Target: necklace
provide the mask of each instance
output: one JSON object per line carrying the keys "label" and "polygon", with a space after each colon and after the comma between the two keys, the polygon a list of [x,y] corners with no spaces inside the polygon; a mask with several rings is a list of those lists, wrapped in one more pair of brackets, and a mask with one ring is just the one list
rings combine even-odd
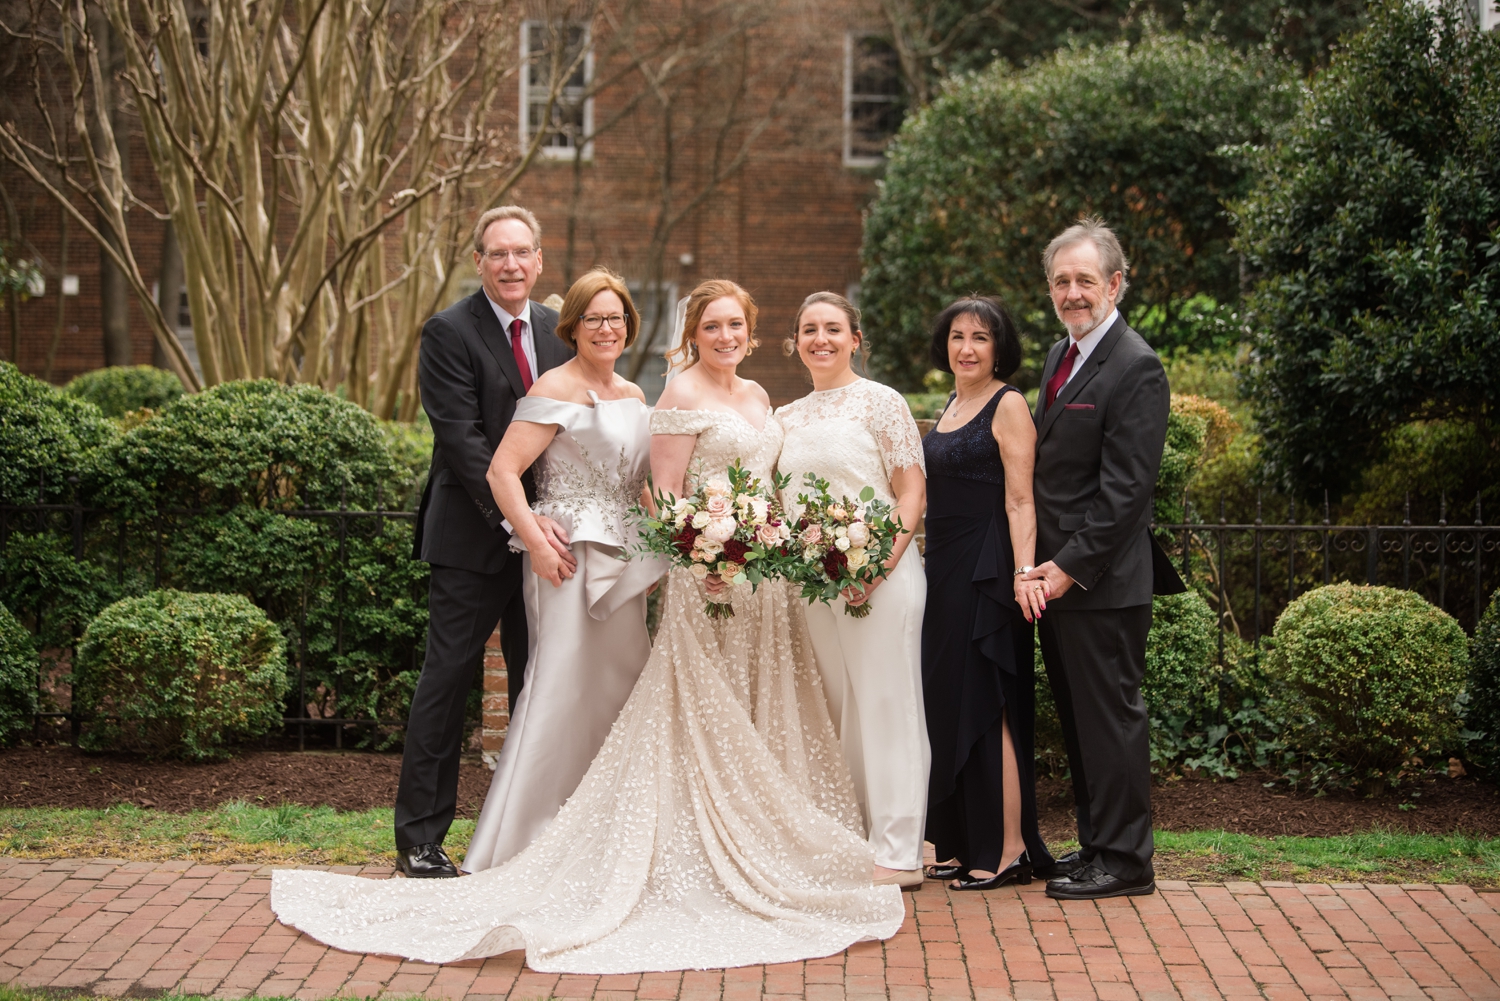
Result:
{"label": "necklace", "polygon": [[[961,416],[965,407],[975,399],[988,399],[988,395],[984,395],[982,391],[972,396],[967,400],[960,400],[955,390],[955,395],[953,413],[953,417],[956,419]],[[987,383],[985,389],[989,389],[989,383]]]}

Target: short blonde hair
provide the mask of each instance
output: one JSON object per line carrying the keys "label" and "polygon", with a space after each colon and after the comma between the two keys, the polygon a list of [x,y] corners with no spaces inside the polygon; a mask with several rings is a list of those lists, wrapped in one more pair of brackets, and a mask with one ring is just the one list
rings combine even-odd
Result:
{"label": "short blonde hair", "polygon": [[695,337],[697,328],[708,305],[722,298],[734,298],[744,311],[750,334],[747,344],[746,358],[760,342],[754,336],[758,314],[758,308],[749,293],[735,282],[724,279],[710,279],[701,283],[689,294],[685,313],[683,339],[681,345],[674,346],[665,353],[670,365],[675,365],[684,360],[690,360],[695,363],[698,359]]}
{"label": "short blonde hair", "polygon": [[473,233],[474,252],[482,254],[486,251],[483,242],[484,235],[490,225],[500,220],[516,219],[526,224],[533,234],[533,248],[539,250],[543,233],[536,217],[529,209],[516,205],[508,205],[489,209],[480,216],[475,225]]}
{"label": "short blonde hair", "polygon": [[571,348],[576,350],[577,329],[589,304],[595,296],[604,291],[611,291],[617,294],[622,302],[626,323],[625,349],[629,348],[635,341],[640,329],[640,318],[623,278],[608,268],[600,266],[594,268],[577,279],[569,289],[559,311],[559,319],[555,329],[556,335]]}

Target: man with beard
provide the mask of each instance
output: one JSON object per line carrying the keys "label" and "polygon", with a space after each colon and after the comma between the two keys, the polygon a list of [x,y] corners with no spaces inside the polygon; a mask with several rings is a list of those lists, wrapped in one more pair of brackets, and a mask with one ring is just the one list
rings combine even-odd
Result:
{"label": "man with beard", "polygon": [[1034,482],[1039,566],[1019,568],[1015,573],[1043,588],[1048,604],[1039,625],[1042,653],[1064,732],[1074,785],[1080,852],[1060,860],[1047,895],[1063,899],[1092,899],[1154,892],[1148,722],[1140,690],[1152,612],[1154,546],[1149,533],[1153,494],[1164,446],[1170,393],[1162,364],[1151,348],[1116,309],[1128,287],[1128,266],[1118,239],[1099,219],[1085,218],[1056,237],[1047,247],[1043,261],[1055,310],[1069,335],[1050,349],[1035,415],[1038,439]]}

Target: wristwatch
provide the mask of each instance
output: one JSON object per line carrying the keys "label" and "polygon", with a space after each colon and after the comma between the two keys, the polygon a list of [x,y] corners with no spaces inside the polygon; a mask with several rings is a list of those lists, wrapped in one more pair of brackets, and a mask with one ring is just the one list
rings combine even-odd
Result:
{"label": "wristwatch", "polygon": [[1030,573],[1034,568],[1028,565],[1026,566],[1022,566],[1013,573],[1013,577],[1020,577]]}

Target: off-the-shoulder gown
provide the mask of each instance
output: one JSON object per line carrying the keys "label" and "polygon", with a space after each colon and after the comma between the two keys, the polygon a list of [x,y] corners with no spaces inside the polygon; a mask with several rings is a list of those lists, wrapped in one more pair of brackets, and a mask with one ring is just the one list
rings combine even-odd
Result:
{"label": "off-the-shoulder gown", "polygon": [[[873,857],[827,710],[803,620],[785,585],[736,586],[733,618],[716,621],[704,615],[702,586],[683,570],[668,574],[661,625],[641,677],[576,792],[528,849],[498,867],[454,880],[372,880],[315,871],[279,870],[273,875],[272,906],[280,919],[337,948],[445,962],[525,949],[529,966],[540,971],[604,974],[787,962],[834,954],[857,942],[891,937],[905,918],[898,887],[871,885]],[[703,411],[657,411],[650,420],[653,433],[696,435],[690,475],[720,475],[735,460],[768,478],[780,451],[782,430],[771,416],[760,429],[738,414]]]}

